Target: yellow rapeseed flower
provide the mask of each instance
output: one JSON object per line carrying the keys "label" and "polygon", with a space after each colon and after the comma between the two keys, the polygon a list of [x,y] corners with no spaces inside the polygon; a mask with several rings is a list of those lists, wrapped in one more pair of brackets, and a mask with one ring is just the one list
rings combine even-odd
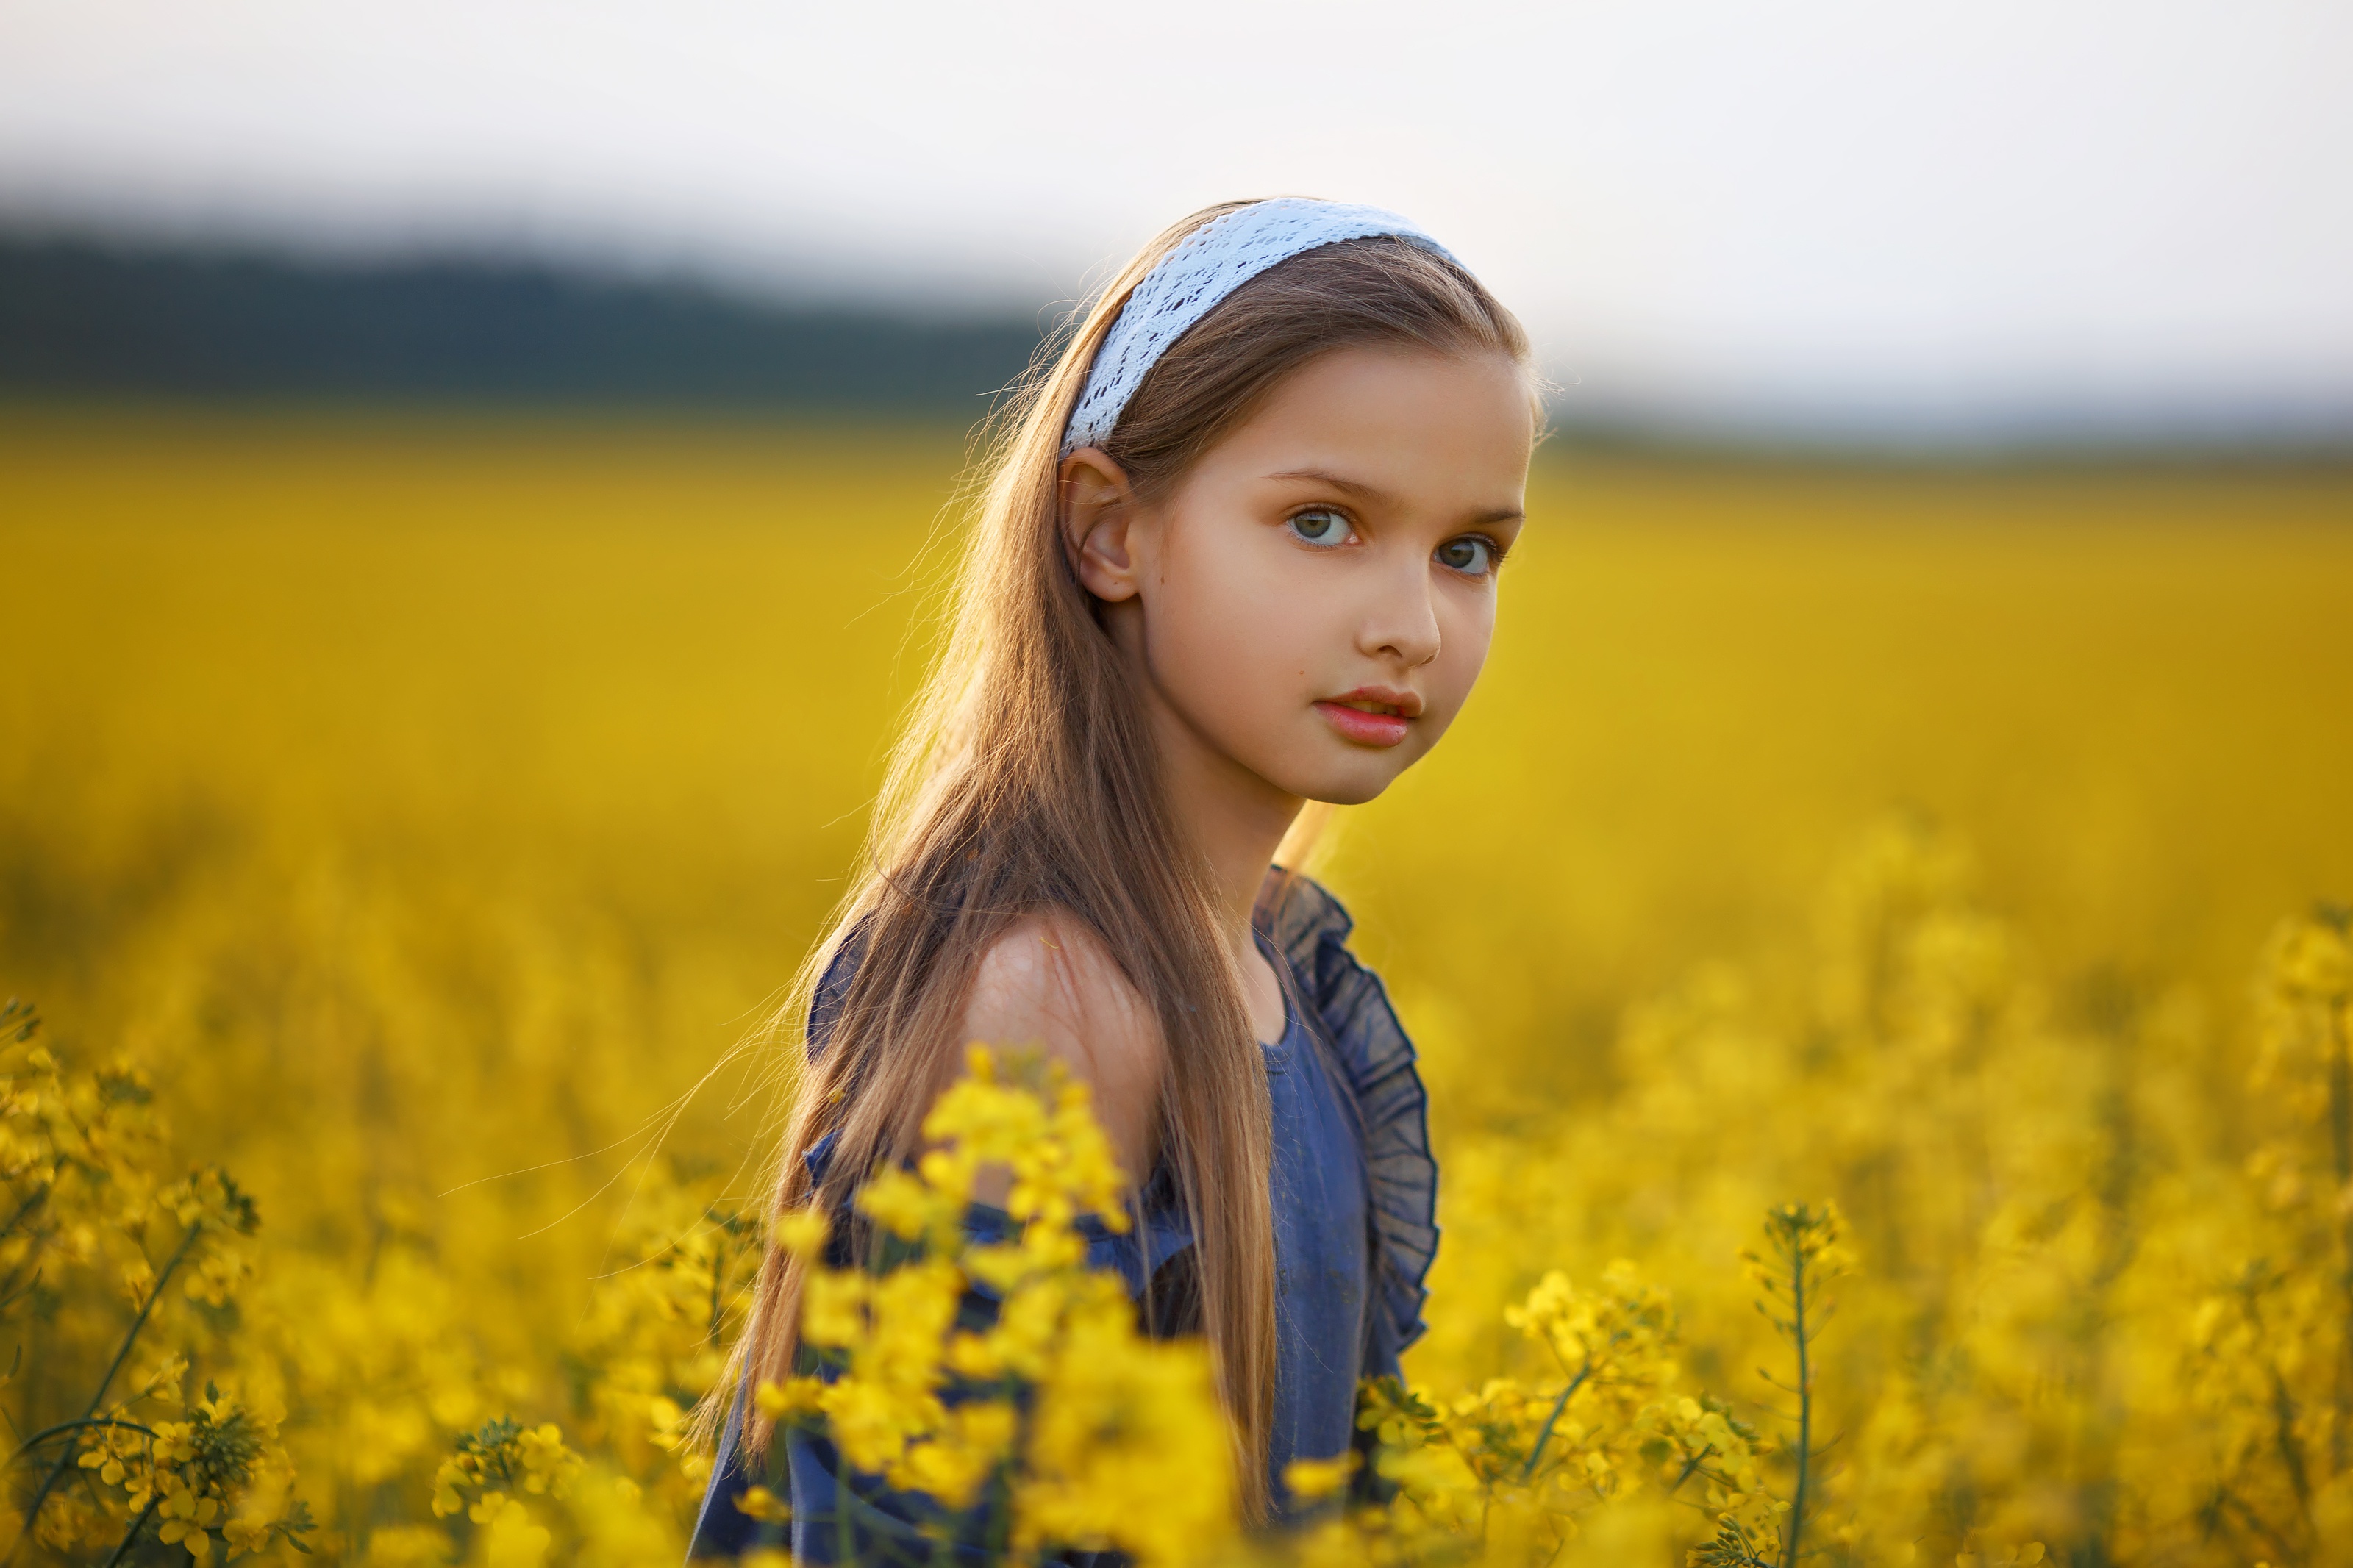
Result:
{"label": "yellow rapeseed flower", "polygon": [[816,1377],[802,1376],[786,1379],[782,1383],[764,1380],[754,1391],[754,1399],[756,1407],[764,1417],[773,1422],[788,1420],[815,1412],[819,1408],[819,1398],[825,1384]]}
{"label": "yellow rapeseed flower", "polygon": [[1327,1459],[1294,1459],[1284,1468],[1283,1484],[1297,1498],[1311,1500],[1330,1497],[1345,1486],[1356,1467],[1356,1455],[1348,1454]]}
{"label": "yellow rapeseed flower", "polygon": [[765,1486],[755,1485],[740,1493],[735,1500],[735,1508],[753,1519],[763,1522],[782,1523],[789,1521],[791,1510],[786,1501]]}
{"label": "yellow rapeseed flower", "polygon": [[792,1210],[776,1217],[773,1226],[773,1236],[777,1246],[803,1261],[814,1261],[821,1253],[830,1234],[830,1221],[822,1209],[812,1205]]}

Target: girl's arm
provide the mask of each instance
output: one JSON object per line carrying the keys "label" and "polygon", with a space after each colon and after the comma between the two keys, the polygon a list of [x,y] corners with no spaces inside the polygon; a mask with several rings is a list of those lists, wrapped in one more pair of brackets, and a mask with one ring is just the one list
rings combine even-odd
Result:
{"label": "girl's arm", "polygon": [[[1146,1180],[1156,1158],[1157,1113],[1166,1054],[1157,1020],[1091,931],[1069,919],[1040,915],[1018,921],[989,948],[978,968],[962,1021],[964,1038],[1004,1048],[1033,1048],[1060,1062],[1092,1087],[1094,1108],[1124,1171],[1134,1184]],[[1001,1167],[983,1172],[974,1193],[976,1201],[1001,1205],[1009,1188],[1009,1173]]]}

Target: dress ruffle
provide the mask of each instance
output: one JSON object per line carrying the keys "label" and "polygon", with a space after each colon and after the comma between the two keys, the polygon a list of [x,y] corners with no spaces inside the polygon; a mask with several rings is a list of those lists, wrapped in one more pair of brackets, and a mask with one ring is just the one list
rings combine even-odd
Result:
{"label": "dress ruffle", "polygon": [[[1284,962],[1301,995],[1300,1022],[1319,1034],[1353,1099],[1369,1203],[1362,1375],[1395,1375],[1400,1352],[1424,1332],[1425,1282],[1436,1251],[1436,1166],[1429,1147],[1426,1093],[1415,1064],[1415,1053],[1378,979],[1346,950],[1353,920],[1330,893],[1306,877],[1278,869],[1270,875],[1255,917],[1261,933]],[[790,1486],[795,1521],[790,1537],[798,1561],[822,1563],[840,1556],[834,1529],[811,1530],[813,1520],[844,1521],[850,1534],[849,1557],[892,1544],[910,1560],[955,1563],[988,1560],[960,1542],[976,1527],[920,1495],[892,1493],[876,1478],[851,1475],[843,1485],[839,1457],[819,1435],[792,1431],[775,1458],[776,1482]],[[1170,1278],[1194,1239],[1170,1173],[1163,1167],[1138,1194],[1139,1225],[1115,1234],[1092,1215],[1079,1221],[1092,1267],[1118,1270],[1135,1297]],[[746,1391],[737,1388],[691,1550],[695,1557],[735,1554],[776,1534],[733,1507],[736,1496],[756,1478],[745,1471],[740,1441]],[[807,1039],[813,1058],[832,1031],[863,946],[853,932],[830,963],[813,996]],[[976,1240],[1005,1240],[1014,1229],[1004,1211],[976,1205],[966,1215],[966,1227]],[[976,1329],[993,1318],[997,1302],[976,1281],[960,1313]],[[804,1155],[811,1178],[822,1181],[839,1141],[828,1133]],[[838,1268],[852,1265],[840,1226],[827,1261]],[[1073,1565],[1112,1562],[1108,1555],[1077,1553]]]}
{"label": "dress ruffle", "polygon": [[1338,900],[1312,878],[1277,868],[1261,896],[1257,920],[1305,989],[1327,1039],[1348,1076],[1361,1116],[1376,1240],[1371,1333],[1366,1374],[1396,1374],[1398,1356],[1426,1331],[1422,1311],[1439,1237],[1435,1218],[1438,1172],[1428,1136],[1428,1097],[1416,1065],[1416,1054],[1378,978],[1345,947],[1354,921]]}

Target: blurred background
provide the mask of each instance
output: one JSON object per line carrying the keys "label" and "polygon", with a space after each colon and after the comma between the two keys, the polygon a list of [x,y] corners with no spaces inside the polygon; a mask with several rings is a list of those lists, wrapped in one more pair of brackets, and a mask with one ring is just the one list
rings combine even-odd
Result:
{"label": "blurred background", "polygon": [[17,0],[0,21],[0,210],[7,226],[5,382],[16,390],[654,398],[832,405],[967,399],[1002,382],[1039,325],[1174,216],[1229,196],[1296,191],[1391,205],[1445,236],[1535,328],[1570,429],[1875,447],[2337,443],[2353,428],[2353,174],[2352,20],[2330,5],[1592,5],[1561,6],[1205,4],[1182,15],[1094,5],[419,5],[329,8],[270,0],[205,7]]}
{"label": "blurred background", "polygon": [[[1320,860],[1421,1044],[1449,1194],[1433,1332],[1413,1370],[1446,1388],[1518,1364],[1494,1310],[1543,1271],[1631,1257],[1678,1292],[1696,1374],[1765,1421],[1753,1321],[1732,1264],[1765,1203],[1836,1195],[1852,1216],[1869,1295],[1837,1364],[1856,1541],[2114,1560],[2320,1562],[2312,1488],[2346,1487],[2347,1444],[2270,1429],[2270,1382],[2183,1393],[2192,1309],[2264,1248],[2313,1315],[2307,1368],[2353,1352],[2319,1282],[2348,1277],[2328,1183],[2328,1078],[2251,1079],[2265,1044],[2247,989],[2277,922],[2353,882],[2353,9],[2332,4],[1493,4],[900,5],[5,0],[0,80],[0,992],[37,1000],[63,1061],[139,1063],[176,1160],[225,1161],[261,1204],[243,1329],[169,1318],[187,1353],[277,1397],[329,1560],[425,1563],[485,1548],[423,1507],[450,1436],[500,1412],[554,1421],[635,1493],[548,1522],[587,1562],[673,1561],[698,1479],[657,1443],[716,1373],[709,1335],[677,1333],[735,1267],[684,1246],[753,1192],[767,1092],[733,1069],[667,1115],[766,1015],[844,884],[897,708],[921,670],[973,427],[1055,324],[1154,231],[1212,200],[1295,192],[1391,206],[1440,235],[1526,320],[1556,389],[1490,675],[1445,748],[1380,802],[1345,816]],[[129,1310],[109,1275],[67,1273],[0,1313],[36,1352],[1,1393],[21,1431],[78,1409]],[[2313,1375],[2308,1417],[2353,1432],[2353,1379]]]}

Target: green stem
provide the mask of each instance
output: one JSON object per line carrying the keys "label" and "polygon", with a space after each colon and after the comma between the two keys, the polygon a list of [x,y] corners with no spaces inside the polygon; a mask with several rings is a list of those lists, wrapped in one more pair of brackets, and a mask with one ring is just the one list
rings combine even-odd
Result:
{"label": "green stem", "polygon": [[1573,1395],[1594,1371],[1594,1363],[1589,1353],[1584,1365],[1559,1395],[1541,1429],[1537,1439],[1522,1470],[1520,1479],[1524,1482],[1533,1475],[1567,1404]]}
{"label": "green stem", "polygon": [[[202,1228],[201,1221],[191,1225],[157,1279],[100,1381],[81,1420],[94,1418],[114,1377],[128,1357],[173,1274],[188,1253]],[[5,1559],[0,1559],[0,1568],[14,1563],[25,1540],[31,1538],[41,1508],[71,1466],[73,1456],[70,1447],[62,1453],[33,1497],[26,1510],[22,1531]]]}
{"label": "green stem", "polygon": [[[35,1283],[38,1279],[38,1268],[44,1250],[37,1237],[27,1247],[24,1256],[9,1272],[4,1283],[0,1283],[0,1300],[14,1300],[19,1293],[16,1283],[27,1268],[33,1269]],[[28,1216],[47,1201],[52,1188],[45,1185],[30,1194],[0,1230],[0,1240],[13,1236]]]}
{"label": "green stem", "polygon": [[1716,1451],[1710,1446],[1693,1456],[1686,1462],[1666,1491],[1665,1496],[1672,1500],[1692,1475],[1697,1472],[1705,1460]]}
{"label": "green stem", "polygon": [[154,1512],[161,1500],[152,1499],[130,1528],[107,1562],[106,1568],[117,1568]]}
{"label": "green stem", "polygon": [[1799,1429],[1796,1461],[1797,1468],[1788,1537],[1783,1554],[1782,1568],[1798,1568],[1806,1514],[1810,1477],[1811,1384],[1806,1322],[1805,1258],[1802,1237],[1791,1255],[1792,1327],[1798,1369]]}
{"label": "green stem", "polygon": [[33,1211],[46,1202],[50,1193],[49,1185],[42,1185],[29,1194],[16,1210],[0,1228],[0,1240],[11,1236]]}
{"label": "green stem", "polygon": [[102,1403],[113,1378],[126,1361],[170,1279],[193,1246],[202,1228],[200,1221],[189,1226],[181,1242],[159,1274],[153,1288],[143,1303],[96,1389],[84,1418],[93,1415]]}
{"label": "green stem", "polygon": [[39,1444],[53,1436],[73,1430],[93,1427],[119,1427],[132,1430],[152,1437],[155,1436],[153,1430],[136,1423],[111,1418],[85,1417],[55,1425],[31,1436],[10,1456],[6,1463],[11,1464],[23,1458]]}
{"label": "green stem", "polygon": [[2267,1521],[2255,1512],[2241,1499],[2225,1488],[2217,1492],[2218,1512],[2223,1510],[2234,1511],[2246,1530],[2260,1538],[2271,1547],[2273,1555],[2281,1561],[2292,1563],[2299,1560],[2301,1554],[2293,1544]]}
{"label": "green stem", "polygon": [[2285,1382],[2275,1363],[2271,1366],[2274,1445],[2287,1475],[2299,1513],[2309,1522],[2311,1516],[2309,1479],[2306,1472],[2301,1447],[2295,1434],[2295,1404]]}

